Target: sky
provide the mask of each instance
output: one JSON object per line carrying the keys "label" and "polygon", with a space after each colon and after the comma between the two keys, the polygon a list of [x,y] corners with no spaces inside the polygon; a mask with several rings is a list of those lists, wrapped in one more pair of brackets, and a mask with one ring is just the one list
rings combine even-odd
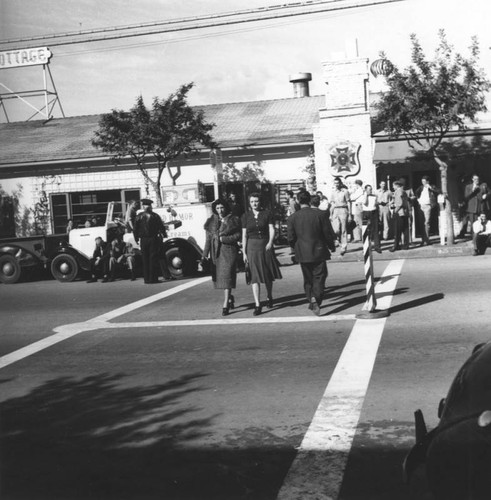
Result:
{"label": "sky", "polygon": [[[196,105],[286,98],[294,96],[288,75],[300,72],[312,72],[311,95],[322,95],[326,89],[322,74],[322,62],[342,58],[356,38],[359,56],[375,61],[382,50],[401,69],[410,63],[410,34],[415,32],[428,56],[433,55],[438,39],[438,29],[445,29],[448,39],[456,49],[466,55],[473,36],[477,36],[481,47],[481,65],[491,79],[491,31],[488,26],[491,15],[491,2],[487,0],[404,0],[394,3],[328,13],[225,27],[156,35],[122,40],[53,47],[50,68],[66,117],[104,113],[114,109],[129,109],[140,94],[148,106],[154,97],[165,98],[184,83],[194,82],[195,86],[189,95],[189,104]],[[4,39],[141,23],[282,4],[292,2],[272,0],[152,0],[0,0],[0,39]],[[0,83],[13,90],[30,90],[44,87],[41,66],[28,68],[0,69]],[[16,100],[4,101],[11,121],[25,120],[33,114],[29,108]],[[381,82],[371,78],[371,87],[376,90]],[[33,47],[47,46],[44,42],[34,42]],[[53,113],[56,118],[62,115],[56,106]],[[0,122],[6,121],[0,109]]]}

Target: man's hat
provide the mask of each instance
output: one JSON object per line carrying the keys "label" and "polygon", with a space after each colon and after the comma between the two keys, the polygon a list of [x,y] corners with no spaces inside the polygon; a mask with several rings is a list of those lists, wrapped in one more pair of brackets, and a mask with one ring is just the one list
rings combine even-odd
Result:
{"label": "man's hat", "polygon": [[143,199],[140,201],[141,205],[152,205],[153,201],[149,199]]}

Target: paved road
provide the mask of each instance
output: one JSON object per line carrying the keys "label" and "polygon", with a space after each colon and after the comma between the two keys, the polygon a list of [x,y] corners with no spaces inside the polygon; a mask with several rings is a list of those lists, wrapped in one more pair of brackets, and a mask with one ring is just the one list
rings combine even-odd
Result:
{"label": "paved road", "polygon": [[490,256],[481,257],[375,262],[380,308],[390,308],[391,316],[382,320],[355,320],[365,300],[361,263],[332,263],[322,318],[312,317],[303,300],[298,266],[282,267],[284,278],[276,284],[276,307],[253,319],[251,293],[240,275],[234,314],[222,320],[220,296],[206,279],[145,286],[139,281],[102,284],[39,282],[0,287],[0,356],[2,460],[1,499],[156,499],[315,499],[430,499],[421,470],[409,486],[401,482],[400,462],[413,442],[412,412],[421,407],[430,427],[437,423],[436,409],[454,374],[476,343],[487,340]]}

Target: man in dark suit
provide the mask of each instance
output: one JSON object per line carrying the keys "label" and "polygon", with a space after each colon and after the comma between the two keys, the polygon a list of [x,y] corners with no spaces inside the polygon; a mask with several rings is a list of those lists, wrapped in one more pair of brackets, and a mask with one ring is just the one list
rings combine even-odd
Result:
{"label": "man in dark suit", "polygon": [[320,315],[320,307],[322,303],[325,283],[328,274],[326,260],[330,259],[330,251],[335,252],[335,235],[328,216],[324,211],[310,207],[310,195],[307,191],[299,193],[298,200],[301,208],[290,216],[287,223],[287,230],[289,245],[294,247],[296,259],[300,263],[304,280],[304,289],[309,303],[309,307],[316,315]]}
{"label": "man in dark suit", "polygon": [[140,243],[143,268],[144,284],[158,283],[159,261],[159,251],[161,243],[161,239],[166,236],[166,230],[163,222],[159,215],[152,211],[152,201],[148,199],[142,199],[141,204],[144,211],[138,214],[135,220],[134,229],[134,237],[137,244]]}
{"label": "man in dark suit", "polygon": [[409,249],[409,221],[410,209],[408,195],[404,189],[401,181],[395,181],[393,184],[394,188],[393,205],[394,212],[393,216],[394,224],[394,246],[388,251],[393,252],[401,249],[401,237],[402,239],[402,249],[406,250]]}
{"label": "man in dark suit", "polygon": [[107,245],[100,236],[95,239],[95,247],[92,258],[90,260],[91,279],[88,280],[87,283],[97,282],[97,273],[102,272],[103,277],[102,282],[108,282],[109,258],[109,254],[107,250]]}

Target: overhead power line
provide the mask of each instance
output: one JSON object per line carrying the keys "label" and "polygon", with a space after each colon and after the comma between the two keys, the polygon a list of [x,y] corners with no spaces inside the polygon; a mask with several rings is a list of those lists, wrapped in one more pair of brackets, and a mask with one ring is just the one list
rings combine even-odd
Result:
{"label": "overhead power line", "polygon": [[33,42],[43,42],[51,47],[55,46],[87,43],[158,34],[223,26],[320,13],[324,12],[372,6],[403,1],[405,0],[366,0],[362,1],[338,0],[309,0],[301,2],[229,12],[154,22],[133,25],[119,26],[47,35],[41,35],[23,38],[11,39],[0,41],[0,49],[5,50],[4,46],[12,47],[15,43],[16,50],[32,46]]}

